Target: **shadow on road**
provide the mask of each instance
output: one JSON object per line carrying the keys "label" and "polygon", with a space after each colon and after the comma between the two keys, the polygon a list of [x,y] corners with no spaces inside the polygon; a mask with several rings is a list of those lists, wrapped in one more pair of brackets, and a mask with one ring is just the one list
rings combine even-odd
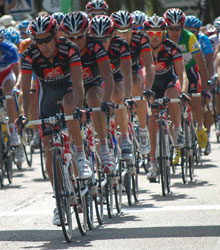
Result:
{"label": "shadow on road", "polygon": [[[159,227],[117,228],[105,228],[105,227],[88,232],[86,236],[82,237],[74,229],[73,242],[70,244],[65,243],[62,233],[62,231],[54,230],[26,230],[4,231],[0,231],[0,241],[12,241],[23,242],[21,241],[30,242],[34,242],[30,246],[22,247],[22,249],[64,249],[82,247],[88,247],[92,246],[92,241],[105,240],[125,239],[158,238],[172,238],[213,237],[220,237],[220,226],[209,226],[181,226]],[[45,243],[39,247],[39,245],[35,246],[37,241]]]}

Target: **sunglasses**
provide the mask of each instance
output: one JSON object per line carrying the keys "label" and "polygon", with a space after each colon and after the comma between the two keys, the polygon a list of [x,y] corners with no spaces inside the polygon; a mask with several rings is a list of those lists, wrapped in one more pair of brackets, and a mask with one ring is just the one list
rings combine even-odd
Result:
{"label": "sunglasses", "polygon": [[84,32],[84,33],[78,36],[67,36],[68,39],[72,41],[81,39],[85,36],[86,32]]}
{"label": "sunglasses", "polygon": [[148,36],[162,36],[163,35],[163,31],[147,31]]}
{"label": "sunglasses", "polygon": [[180,26],[176,27],[168,26],[167,28],[171,31],[179,31],[184,27]]}
{"label": "sunglasses", "polygon": [[97,38],[95,39],[99,41],[102,43],[106,42],[112,37],[107,36],[109,37]]}
{"label": "sunglasses", "polygon": [[47,44],[51,42],[53,40],[54,36],[50,36],[42,39],[39,39],[35,38],[35,40],[37,44],[41,44],[46,43]]}
{"label": "sunglasses", "polygon": [[120,33],[128,33],[132,31],[132,28],[127,28],[129,29],[123,29],[125,30],[119,29],[116,30]]}

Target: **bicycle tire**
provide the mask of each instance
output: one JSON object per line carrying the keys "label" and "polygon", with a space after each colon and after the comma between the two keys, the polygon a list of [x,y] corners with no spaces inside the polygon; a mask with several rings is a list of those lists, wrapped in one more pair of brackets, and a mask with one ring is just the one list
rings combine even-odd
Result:
{"label": "bicycle tire", "polygon": [[95,205],[95,201],[96,197],[93,197],[92,193],[92,189],[90,188],[89,187],[88,198],[88,211],[87,209],[88,213],[87,212],[88,216],[87,218],[88,224],[89,231],[90,229],[91,231],[94,227],[94,218],[95,208],[96,210]]}
{"label": "bicycle tire", "polygon": [[55,194],[56,202],[59,214],[62,230],[65,238],[68,243],[72,242],[71,241],[73,231],[72,230],[72,216],[70,204],[70,194],[68,194],[66,182],[63,171],[62,164],[62,152],[60,148],[56,147],[55,147],[53,151],[53,166],[53,186]]}
{"label": "bicycle tire", "polygon": [[118,185],[114,187],[115,201],[116,209],[118,214],[122,213],[121,212],[122,206],[122,184],[123,186],[122,177],[122,167],[123,161],[120,160],[119,163],[117,175],[118,181]]}
{"label": "bicycle tire", "polygon": [[85,236],[87,231],[88,223],[88,203],[87,192],[82,195],[84,188],[81,188],[81,184],[79,179],[77,182],[77,190],[76,195],[77,193],[78,202],[77,206],[74,206],[74,210],[77,223],[78,227],[79,230],[82,236]]}
{"label": "bicycle tire", "polygon": [[134,200],[134,202],[138,202],[139,187],[138,186],[138,175],[136,170],[135,173],[132,173],[132,188]]}
{"label": "bicycle tire", "polygon": [[98,173],[98,196],[96,198],[95,203],[97,219],[100,226],[101,225],[103,224],[104,212],[103,213],[104,209],[104,187],[102,185],[102,181],[104,177],[102,172],[100,170]]}
{"label": "bicycle tire", "polygon": [[11,152],[9,152],[11,151],[7,152],[7,155],[5,161],[4,159],[4,164],[5,170],[9,184],[13,183],[12,182],[13,176],[12,161]]}
{"label": "bicycle tire", "polygon": [[109,218],[112,218],[113,216],[113,189],[112,182],[112,178],[109,174],[109,176],[107,176],[107,184],[105,186],[106,203],[107,209],[107,213]]}
{"label": "bicycle tire", "polygon": [[131,175],[130,166],[127,166],[128,170],[126,174],[125,173],[124,182],[125,187],[128,203],[128,205],[131,206],[132,204],[132,186]]}
{"label": "bicycle tire", "polygon": [[29,144],[31,144],[31,140],[33,137],[33,133],[32,129],[28,128],[27,128],[23,131],[25,138],[26,144],[25,146],[22,142],[23,146],[24,152],[26,160],[27,163],[30,168],[32,165],[33,153],[33,149],[31,145]]}
{"label": "bicycle tire", "polygon": [[45,152],[44,147],[42,143],[42,142],[41,140],[39,146],[40,150],[40,154],[41,168],[42,173],[43,177],[44,180],[48,180],[48,176],[45,163]]}
{"label": "bicycle tire", "polygon": [[163,196],[166,196],[166,192],[167,186],[166,188],[167,183],[166,176],[165,155],[165,151],[164,153],[165,147],[164,149],[165,143],[165,138],[164,129],[162,125],[160,123],[159,128],[159,162],[160,176],[162,192]]}

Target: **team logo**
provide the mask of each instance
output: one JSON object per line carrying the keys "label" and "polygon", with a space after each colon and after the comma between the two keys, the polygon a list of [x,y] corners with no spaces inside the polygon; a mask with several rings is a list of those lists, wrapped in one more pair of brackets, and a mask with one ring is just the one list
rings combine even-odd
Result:
{"label": "team logo", "polygon": [[88,78],[92,76],[92,73],[90,67],[83,67],[82,70],[82,75],[83,79]]}
{"label": "team logo", "polygon": [[44,69],[44,74],[45,78],[54,78],[63,74],[62,68],[60,66],[56,66],[58,67],[52,68]]}
{"label": "team logo", "polygon": [[69,57],[73,56],[76,52],[75,49],[71,48],[68,54]]}
{"label": "team logo", "polygon": [[32,61],[31,57],[27,56],[25,57],[25,61],[26,61],[31,64],[32,64],[33,60]]}
{"label": "team logo", "polygon": [[162,71],[166,69],[167,68],[165,62],[154,62],[155,70],[156,71]]}
{"label": "team logo", "polygon": [[101,47],[99,44],[96,44],[94,50],[95,53],[97,53]]}

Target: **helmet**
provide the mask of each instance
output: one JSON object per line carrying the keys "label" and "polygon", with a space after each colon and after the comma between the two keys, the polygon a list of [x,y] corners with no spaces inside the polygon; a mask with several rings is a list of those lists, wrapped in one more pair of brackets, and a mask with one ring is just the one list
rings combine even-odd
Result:
{"label": "helmet", "polygon": [[212,36],[210,35],[216,34],[217,31],[214,25],[210,24],[208,24],[204,27],[206,28],[205,34],[208,36]]}
{"label": "helmet", "polygon": [[63,12],[56,12],[52,14],[52,17],[56,20],[58,25],[60,25],[60,24],[65,16]]}
{"label": "helmet", "polygon": [[144,12],[137,10],[133,12],[132,11],[133,23],[131,24],[138,25],[143,25],[146,20],[147,16]]}
{"label": "helmet", "polygon": [[120,10],[121,11],[114,12],[111,14],[111,18],[113,21],[116,27],[116,28],[121,29],[126,29],[131,27],[133,19],[132,15],[128,11]]}
{"label": "helmet", "polygon": [[163,30],[165,29],[167,25],[164,18],[162,17],[160,17],[155,14],[152,16],[147,18],[147,19],[144,24],[145,29],[155,28],[159,28]]}
{"label": "helmet", "polygon": [[4,37],[6,29],[4,26],[0,26],[0,38],[1,40],[5,38]]}
{"label": "helmet", "polygon": [[102,0],[93,0],[89,1],[86,5],[86,9],[87,13],[91,12],[95,10],[99,10],[105,12],[107,12],[108,8],[108,6],[106,2]]}
{"label": "helmet", "polygon": [[4,36],[4,40],[6,40],[16,45],[18,44],[20,39],[19,33],[14,27],[10,27],[6,29]]}
{"label": "helmet", "polygon": [[202,22],[195,16],[191,15],[190,16],[186,16],[185,23],[185,27],[187,27],[200,28],[202,26]]}
{"label": "helmet", "polygon": [[177,8],[173,8],[169,9],[165,12],[163,16],[168,25],[180,25],[184,24],[185,19],[185,15],[182,10],[181,10]]}
{"label": "helmet", "polygon": [[217,31],[220,31],[220,16],[215,19],[213,24]]}
{"label": "helmet", "polygon": [[61,24],[61,27],[64,33],[68,35],[73,35],[80,32],[84,31],[86,32],[88,28],[89,20],[87,14],[83,12],[73,12],[68,14],[64,17],[64,18]]}
{"label": "helmet", "polygon": [[98,16],[97,16],[92,19],[89,24],[89,30],[92,36],[98,38],[103,38],[111,36],[114,30],[114,24],[110,17],[102,15]]}
{"label": "helmet", "polygon": [[29,28],[32,35],[33,36],[35,36],[39,34],[42,34],[50,32],[53,34],[55,34],[57,30],[57,23],[55,19],[51,16],[47,15],[48,16],[40,16],[38,17],[30,23]]}
{"label": "helmet", "polygon": [[26,28],[27,29],[30,23],[30,21],[26,19],[24,20],[22,20],[17,27],[18,27],[19,31],[20,30],[24,28]]}

